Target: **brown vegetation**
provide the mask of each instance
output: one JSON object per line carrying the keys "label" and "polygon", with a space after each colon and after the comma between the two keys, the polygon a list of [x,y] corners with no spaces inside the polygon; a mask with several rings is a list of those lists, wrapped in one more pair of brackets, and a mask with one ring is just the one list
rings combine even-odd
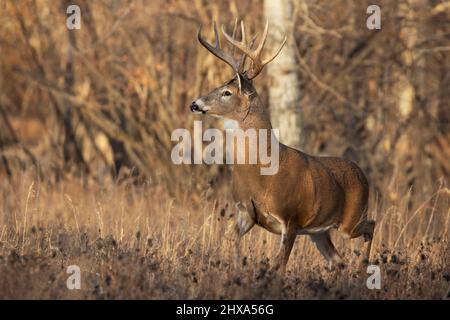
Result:
{"label": "brown vegetation", "polygon": [[[450,101],[449,8],[447,2],[418,0],[382,1],[382,30],[373,32],[365,27],[367,1],[303,1],[294,8],[293,29],[297,62],[293,66],[299,73],[305,152],[341,156],[358,162],[371,180],[370,217],[377,221],[372,255],[382,270],[382,290],[368,290],[365,285],[367,274],[360,269],[354,244],[344,251],[343,240],[336,236],[337,246],[349,267],[336,273],[327,272],[321,256],[306,237],[297,240],[284,279],[268,271],[279,238],[256,228],[242,240],[244,256],[238,267],[232,266],[231,246],[225,232],[233,213],[229,204],[228,167],[211,166],[174,166],[170,159],[172,129],[183,127],[191,129],[194,116],[188,113],[190,101],[229,78],[228,69],[199,46],[194,36],[200,24],[210,25],[213,16],[223,24],[235,17],[244,18],[251,31],[260,30],[264,20],[261,0],[221,2],[189,1],[69,1],[82,7],[82,29],[70,32],[65,26],[65,4],[38,0],[0,1],[0,241],[0,298],[448,298],[450,287],[449,245],[450,211],[448,182],[450,149],[449,115]],[[82,290],[72,292],[66,288],[66,267],[72,264],[81,266]],[[266,103],[265,89],[270,85],[263,74],[255,85]],[[205,123],[217,126],[214,119]]]}
{"label": "brown vegetation", "polygon": [[[360,266],[359,240],[352,240],[351,245],[343,245],[345,240],[334,234],[335,241],[347,264],[346,269],[335,272],[327,271],[325,261],[307,237],[299,237],[292,253],[286,275],[282,278],[269,270],[279,244],[279,237],[257,228],[243,238],[243,256],[238,265],[234,264],[233,249],[226,230],[233,213],[227,209],[224,200],[209,201],[202,195],[202,206],[192,204],[190,190],[183,191],[176,200],[157,187],[136,186],[130,181],[102,186],[94,184],[84,188],[79,179],[50,186],[46,183],[35,181],[26,173],[12,185],[5,181],[0,185],[1,202],[0,221],[0,292],[2,298],[87,298],[91,299],[174,298],[214,299],[225,298],[291,299],[304,298],[348,299],[353,298],[423,298],[443,299],[447,297],[450,286],[448,215],[448,190],[441,189],[406,218],[409,195],[404,195],[398,202],[374,206],[370,213],[379,223],[375,235],[373,249],[373,262],[381,267],[382,290],[367,290],[366,285],[367,273]],[[81,290],[67,290],[67,267],[71,265],[78,265],[81,270]]]}

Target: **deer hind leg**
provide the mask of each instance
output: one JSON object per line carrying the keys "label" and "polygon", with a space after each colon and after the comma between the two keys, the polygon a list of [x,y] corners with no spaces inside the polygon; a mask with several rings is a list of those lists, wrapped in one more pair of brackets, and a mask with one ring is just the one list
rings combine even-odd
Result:
{"label": "deer hind leg", "polygon": [[331,270],[334,265],[341,267],[345,266],[340,256],[334,246],[331,240],[329,232],[328,231],[323,233],[313,234],[310,235],[311,240],[313,241],[320,252],[325,258],[328,262],[328,266]]}
{"label": "deer hind leg", "polygon": [[365,259],[368,263],[370,260],[370,256],[371,250],[374,231],[375,225],[375,221],[369,220],[364,216],[359,222],[350,232],[344,229],[340,229],[348,238],[352,239],[357,238],[362,236],[367,244],[364,256]]}
{"label": "deer hind leg", "polygon": [[370,256],[371,250],[374,231],[375,225],[375,221],[371,220],[364,220],[362,223],[358,224],[353,232],[352,231],[351,238],[354,238],[362,236],[363,236],[364,240],[364,242],[367,242],[367,245],[365,254],[365,258],[368,263],[370,260]]}
{"label": "deer hind leg", "polygon": [[363,236],[365,242],[368,242],[364,258],[368,261],[370,261],[370,254],[375,224],[375,222],[367,219],[368,197],[368,190],[365,188],[361,188],[350,191],[347,191],[342,218],[342,222],[338,230],[347,238],[352,239]]}

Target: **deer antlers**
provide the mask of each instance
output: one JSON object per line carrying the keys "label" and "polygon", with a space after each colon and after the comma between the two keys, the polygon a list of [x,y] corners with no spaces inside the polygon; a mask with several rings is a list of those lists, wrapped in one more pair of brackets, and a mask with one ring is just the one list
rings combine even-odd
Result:
{"label": "deer antlers", "polygon": [[[258,35],[254,36],[250,42],[246,42],[245,26],[242,20],[241,23],[241,41],[237,41],[235,37],[237,25],[237,20],[236,20],[233,31],[232,36],[226,33],[224,25],[222,25],[221,31],[230,44],[233,46],[232,54],[227,53],[220,48],[219,37],[215,21],[214,24],[215,42],[214,46],[208,43],[201,35],[201,26],[198,33],[198,40],[202,45],[217,57],[231,66],[235,73],[245,74],[249,80],[254,79],[261,72],[265,65],[272,61],[280,52],[286,42],[286,35],[278,49],[272,56],[263,60],[261,56],[262,54],[262,50],[266,41],[268,33],[268,21],[267,19],[261,41],[256,49],[252,49],[254,43]],[[243,53],[240,60],[234,59],[234,49],[237,48]],[[244,70],[245,66],[245,60],[247,56],[251,59],[252,63],[249,70]]]}
{"label": "deer antlers", "polygon": [[[243,66],[239,61],[235,59],[233,55],[226,52],[221,49],[220,44],[219,37],[216,25],[214,21],[213,26],[215,37],[215,42],[214,47],[210,44],[201,36],[201,32],[202,28],[199,29],[198,34],[198,40],[204,47],[218,58],[225,62],[232,67],[235,73],[243,73]],[[233,36],[235,32],[235,28],[233,34]],[[236,23],[235,26],[236,28]]]}

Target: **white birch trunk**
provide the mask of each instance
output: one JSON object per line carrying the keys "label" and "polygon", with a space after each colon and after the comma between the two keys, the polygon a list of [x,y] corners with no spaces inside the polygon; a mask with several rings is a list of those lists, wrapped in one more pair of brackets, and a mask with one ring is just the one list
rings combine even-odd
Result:
{"label": "white birch trunk", "polygon": [[278,57],[267,66],[269,81],[269,104],[271,112],[271,119],[273,127],[280,130],[280,135],[279,140],[283,143],[295,148],[300,148],[303,142],[302,131],[302,115],[300,107],[300,98],[299,81],[295,66],[296,62],[293,39],[290,35],[292,32],[292,5],[290,0],[265,0],[264,3],[265,14],[269,20],[269,32],[267,53],[270,50],[275,50],[282,40],[284,35],[288,35],[288,41]]}

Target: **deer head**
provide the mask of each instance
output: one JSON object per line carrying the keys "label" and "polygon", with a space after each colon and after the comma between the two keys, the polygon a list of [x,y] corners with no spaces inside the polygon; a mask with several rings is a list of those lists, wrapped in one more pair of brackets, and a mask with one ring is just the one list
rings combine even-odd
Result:
{"label": "deer head", "polygon": [[[222,32],[226,40],[231,44],[232,48],[231,53],[227,53],[221,48],[218,31],[214,21],[215,44],[211,45],[202,37],[200,28],[198,34],[198,40],[205,48],[218,58],[227,63],[232,69],[234,73],[234,77],[206,95],[194,101],[191,105],[191,111],[197,113],[208,114],[214,116],[235,120],[241,119],[248,112],[250,103],[253,98],[257,97],[257,93],[251,81],[261,73],[265,65],[272,61],[280,52],[286,41],[286,36],[276,52],[271,56],[262,60],[262,50],[266,41],[268,30],[268,22],[267,20],[262,37],[256,49],[252,49],[257,37],[255,36],[249,41],[246,40],[245,27],[243,21],[241,21],[241,42],[235,39],[237,24],[237,19],[231,37],[226,31],[222,24]],[[234,56],[236,48],[243,53],[238,60]],[[250,58],[251,63],[246,71],[246,57]]]}

